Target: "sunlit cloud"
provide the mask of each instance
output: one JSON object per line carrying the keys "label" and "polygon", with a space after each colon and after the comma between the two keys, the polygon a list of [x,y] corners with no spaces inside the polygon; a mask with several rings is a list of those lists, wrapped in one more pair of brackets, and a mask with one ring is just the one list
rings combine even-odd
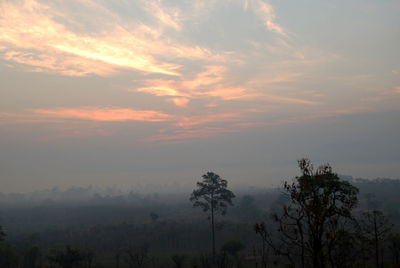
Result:
{"label": "sunlit cloud", "polygon": [[142,87],[137,89],[138,92],[143,92],[155,95],[156,96],[179,96],[184,97],[187,99],[191,99],[209,97],[217,97],[224,100],[241,99],[249,98],[254,96],[247,93],[245,88],[241,87],[232,87],[224,85],[227,81],[225,73],[228,70],[223,66],[206,66],[204,71],[197,74],[191,79],[170,80],[156,79],[146,81],[147,85],[146,87]]}
{"label": "sunlit cloud", "polygon": [[161,22],[162,25],[165,25],[174,29],[178,31],[181,30],[181,26],[179,22],[179,11],[176,9],[170,9],[166,10],[161,4],[161,1],[149,0],[144,0],[146,1],[141,1],[144,3],[145,7],[149,14],[151,14],[157,19]]}
{"label": "sunlit cloud", "polygon": [[138,92],[142,92],[151,94],[157,96],[180,96],[185,95],[174,88],[174,81],[170,80],[153,79],[155,80],[150,80],[146,81],[147,85],[146,87],[142,87],[137,89]]}
{"label": "sunlit cloud", "polygon": [[181,107],[187,107],[188,104],[190,100],[186,98],[172,98],[168,100],[172,101],[176,106]]}
{"label": "sunlit cloud", "polygon": [[102,121],[106,122],[119,121],[138,121],[157,122],[166,121],[170,119],[169,115],[158,111],[138,110],[123,108],[108,108],[88,107],[83,108],[69,108],[47,109],[35,109],[31,111],[35,114],[42,117],[53,118],[78,119],[83,120]]}
{"label": "sunlit cloud", "polygon": [[99,61],[90,61],[71,55],[64,55],[61,57],[53,53],[43,54],[36,54],[31,52],[13,51],[9,51],[4,54],[3,58],[6,60],[17,63],[26,65],[28,70],[34,72],[45,72],[43,71],[58,73],[67,76],[85,76],[89,74],[95,74],[105,76],[112,74],[115,70],[112,66]]}
{"label": "sunlit cloud", "polygon": [[226,70],[227,69],[223,66],[207,66],[205,71],[201,72],[202,73],[197,74],[195,78],[191,80],[182,81],[181,85],[183,88],[191,90],[199,88],[201,86],[207,86],[218,83],[219,82],[223,80],[223,74]]}
{"label": "sunlit cloud", "polygon": [[[51,7],[33,0],[27,0],[22,3],[2,2],[0,6],[0,44],[6,52],[3,58],[8,60],[68,75],[85,75],[91,73],[99,75],[105,75],[113,72],[115,68],[123,68],[136,70],[148,73],[156,73],[175,76],[180,75],[179,71],[180,65],[173,62],[176,58],[211,60],[221,60],[223,57],[197,45],[189,46],[161,36],[160,30],[138,23],[135,27],[116,24],[108,26],[106,30],[93,33],[79,33],[69,30],[67,26],[54,19],[61,15]],[[161,19],[170,26],[178,29],[180,26],[165,12],[158,8],[158,13],[162,14]],[[94,5],[92,1],[83,1],[91,7],[99,9],[98,4]],[[168,61],[156,59],[157,57],[170,58]],[[151,7],[155,7],[156,2],[152,2]],[[13,55],[7,54],[7,50],[13,53]],[[30,53],[30,57],[26,57],[25,53]],[[115,19],[109,13],[103,12]]]}
{"label": "sunlit cloud", "polygon": [[[203,137],[233,132],[252,127],[261,127],[334,116],[366,112],[365,106],[383,106],[389,100],[397,100],[400,90],[397,84],[366,93],[360,86],[351,90],[351,100],[346,100],[340,108],[334,109],[331,99],[331,88],[336,87],[339,95],[348,96],[348,90],[343,90],[344,83],[350,88],[355,82],[350,75],[337,74],[337,63],[342,66],[351,61],[345,52],[321,48],[289,30],[277,12],[286,11],[267,0],[191,1],[185,3],[154,0],[123,1],[116,3],[92,0],[72,0],[67,2],[40,0],[0,1],[0,57],[4,68],[79,77],[95,74],[91,79],[77,79],[73,82],[84,86],[70,89],[76,97],[85,89],[88,80],[104,79],[111,87],[101,86],[101,94],[90,91],[94,99],[82,100],[75,107],[71,98],[67,103],[54,94],[49,102],[35,103],[33,107],[68,107],[51,109],[32,109],[25,107],[30,113],[0,115],[2,122],[46,123],[88,121],[109,125],[104,122],[128,122],[132,121],[163,122],[162,124],[153,124],[155,133],[162,133],[153,140],[169,139],[176,140],[192,137]],[[244,29],[249,29],[249,35],[237,36],[222,23],[211,26],[209,17],[218,21],[222,10],[230,18],[229,8],[233,8]],[[134,108],[137,102],[145,101],[146,110],[127,109],[127,97]],[[397,66],[390,66],[386,73],[393,81],[399,74]],[[369,72],[356,79],[362,80],[373,77]],[[113,96],[109,102],[104,100],[104,96]],[[101,102],[111,106],[96,107]],[[118,95],[109,91],[119,89]]]}
{"label": "sunlit cloud", "polygon": [[292,82],[299,78],[302,74],[294,73],[284,74],[267,79],[260,79],[248,81],[244,86],[230,86],[229,77],[226,73],[228,69],[223,66],[207,66],[204,71],[197,74],[191,79],[186,79],[183,77],[173,80],[155,79],[146,81],[146,86],[137,89],[136,91],[151,94],[155,96],[176,96],[185,97],[185,99],[193,99],[216,98],[227,101],[232,100],[243,100],[247,101],[256,99],[270,102],[285,103],[296,103],[308,105],[315,105],[321,103],[318,101],[310,100],[302,98],[273,94],[267,92],[262,87],[268,87],[269,84],[274,84],[286,82]]}

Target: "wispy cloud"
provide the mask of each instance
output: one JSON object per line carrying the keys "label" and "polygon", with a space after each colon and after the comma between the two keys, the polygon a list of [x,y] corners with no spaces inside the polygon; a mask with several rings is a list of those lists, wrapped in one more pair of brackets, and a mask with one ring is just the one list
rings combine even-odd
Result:
{"label": "wispy cloud", "polygon": [[156,96],[176,96],[185,97],[185,99],[192,99],[210,97],[217,97],[226,100],[249,98],[251,95],[242,87],[234,87],[227,85],[228,81],[225,74],[227,70],[224,66],[206,66],[204,71],[197,74],[188,79],[182,78],[175,80],[154,79],[146,81],[147,86],[136,89],[139,92],[143,92],[155,95]]}
{"label": "wispy cloud", "polygon": [[195,139],[213,138],[217,136],[225,135],[229,133],[237,132],[239,130],[235,130],[218,127],[205,127],[203,128],[195,129],[191,129],[187,130],[187,129],[178,130],[173,133],[165,134],[159,134],[148,137],[143,140],[146,142],[159,142],[169,144],[180,143],[189,141]]}
{"label": "wispy cloud", "polygon": [[[288,37],[288,33],[276,22],[276,15],[272,5],[262,0],[253,0],[251,2],[254,12],[260,16],[260,18],[264,20],[265,25],[267,29],[280,35],[286,37]],[[248,4],[246,0],[245,3],[245,9],[247,9]]]}
{"label": "wispy cloud", "polygon": [[[215,55],[210,50],[197,46],[188,46],[162,36],[157,29],[136,22],[135,26],[117,24],[112,25],[107,24],[107,28],[102,31],[98,29],[94,32],[75,32],[70,30],[69,25],[61,23],[58,18],[60,13],[54,6],[51,7],[33,0],[26,0],[22,3],[2,2],[0,6],[0,44],[5,51],[2,57],[7,60],[40,68],[35,70],[46,70],[61,73],[67,75],[85,75],[89,73],[105,75],[113,72],[115,68],[123,68],[136,70],[148,73],[157,73],[175,76],[180,74],[178,70],[182,66],[173,62],[176,58],[195,59],[221,59],[222,56]],[[180,26],[164,11],[159,6],[156,11],[161,14],[162,22],[178,29]],[[111,12],[103,12],[107,17],[103,20],[115,20]],[[99,6],[91,1],[86,1],[89,7],[98,10]],[[151,7],[155,8],[156,2],[152,2]],[[69,17],[67,23],[74,23]],[[174,60],[164,60],[159,58],[169,58]],[[91,17],[91,12],[86,15]]]}
{"label": "wispy cloud", "polygon": [[[106,122],[129,122],[133,121],[156,122],[154,131],[160,133],[153,140],[171,139],[178,140],[187,137],[201,137],[233,132],[245,128],[287,123],[344,114],[364,112],[364,108],[359,108],[351,99],[339,109],[334,109],[326,80],[341,88],[341,81],[351,81],[340,74],[342,80],[327,71],[340,61],[342,65],[348,60],[337,52],[314,47],[291,32],[279,17],[278,6],[272,6],[268,0],[208,1],[195,0],[183,3],[154,0],[123,1],[116,3],[92,0],[72,0],[67,2],[40,0],[22,0],[17,2],[11,1],[0,1],[0,57],[10,66],[33,72],[45,72],[71,76],[85,76],[91,74],[102,76],[119,75],[107,78],[109,82],[120,75],[125,78],[117,81],[119,87],[135,93],[121,92],[134,101],[145,100],[149,111],[126,108],[124,97],[116,96],[110,104],[99,95],[92,94],[97,103],[106,103],[111,106],[98,107],[89,101],[74,108],[53,95],[54,103],[37,104],[33,107],[63,107],[51,109],[34,109],[27,113],[12,116],[4,114],[0,116],[0,120],[7,121],[50,123],[61,121],[90,121],[109,126]],[[233,8],[238,16],[243,16],[243,27],[250,27],[249,35],[239,38],[221,22],[216,29],[210,28],[208,16],[218,15],[227,8]],[[360,89],[353,97],[361,104],[373,104],[397,98],[399,90],[397,84],[389,91],[377,89],[380,93],[362,94]],[[392,66],[389,71],[391,79],[395,79],[399,72]],[[261,36],[250,38],[251,31],[255,31]],[[167,104],[160,106],[160,99]]]}
{"label": "wispy cloud", "polygon": [[151,0],[144,0],[146,1],[142,1],[148,13],[153,15],[154,17],[155,18],[161,22],[161,24],[172,28],[178,31],[182,28],[179,21],[179,10],[175,8],[175,9],[170,8],[168,9],[162,6],[161,1]]}
{"label": "wispy cloud", "polygon": [[204,71],[196,74],[191,78],[180,77],[175,80],[154,79],[145,81],[146,86],[138,88],[136,91],[150,94],[161,97],[183,97],[186,99],[193,99],[216,98],[226,101],[235,100],[243,100],[247,101],[256,99],[270,102],[285,103],[298,103],[308,105],[315,105],[320,103],[317,101],[282,95],[268,93],[265,89],[270,84],[293,81],[300,75],[296,74],[288,74],[270,78],[271,79],[263,79],[251,80],[244,85],[232,86],[229,75],[227,75],[227,68],[223,66],[206,66]]}
{"label": "wispy cloud", "polygon": [[142,110],[137,110],[125,108],[110,108],[88,107],[82,108],[68,108],[46,109],[36,109],[32,110],[32,113],[38,116],[46,118],[55,118],[74,119],[87,120],[108,122],[119,121],[135,121],[158,122],[166,121],[170,119],[170,115],[160,112],[156,111]]}

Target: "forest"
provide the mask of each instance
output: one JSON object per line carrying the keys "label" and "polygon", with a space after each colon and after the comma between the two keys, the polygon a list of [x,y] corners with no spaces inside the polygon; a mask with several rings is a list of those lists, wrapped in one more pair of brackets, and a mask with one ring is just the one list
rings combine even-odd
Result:
{"label": "forest", "polygon": [[24,194],[10,193],[0,193],[0,267],[176,267],[219,267],[223,268],[246,267],[264,268],[273,267],[400,267],[400,180],[385,178],[371,180],[337,175],[328,164],[315,168],[307,158],[298,161],[299,175],[291,180],[283,181],[279,188],[255,187],[230,189],[229,179],[209,171],[200,178],[189,192],[157,192],[144,194],[139,192],[118,190],[114,188],[101,189],[94,187],[73,187],[63,190],[56,188]]}

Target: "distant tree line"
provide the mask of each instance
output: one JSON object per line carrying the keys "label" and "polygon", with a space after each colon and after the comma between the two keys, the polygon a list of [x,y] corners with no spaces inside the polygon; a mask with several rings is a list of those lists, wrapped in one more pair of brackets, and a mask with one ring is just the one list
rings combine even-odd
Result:
{"label": "distant tree line", "polygon": [[[52,267],[57,268],[90,267],[166,267],[226,268],[307,267],[319,268],[326,267],[400,267],[400,235],[394,224],[400,222],[397,212],[399,181],[384,179],[372,181],[339,177],[327,163],[315,169],[309,159],[301,159],[298,163],[300,174],[291,181],[286,181],[278,191],[271,191],[253,195],[246,194],[240,197],[228,189],[228,181],[213,172],[207,172],[197,184],[189,198],[193,206],[202,208],[210,222],[203,221],[204,216],[197,216],[187,203],[177,206],[157,204],[152,201],[145,206],[127,206],[125,198],[108,198],[106,203],[98,202],[94,205],[67,207],[57,206],[22,209],[22,213],[30,214],[32,209],[45,216],[48,210],[53,211],[54,222],[42,215],[42,221],[48,220],[52,223],[39,233],[29,234],[10,232],[0,226],[0,267]],[[75,224],[56,219],[67,212],[76,221],[91,214],[91,220],[86,224]],[[19,215],[14,211],[1,210],[0,214],[9,213],[14,221],[15,229],[25,230],[32,222],[16,223],[15,218]],[[131,213],[136,222],[123,221],[124,216]],[[233,206],[229,214],[222,218],[229,206]],[[35,218],[33,214],[26,219]]]}

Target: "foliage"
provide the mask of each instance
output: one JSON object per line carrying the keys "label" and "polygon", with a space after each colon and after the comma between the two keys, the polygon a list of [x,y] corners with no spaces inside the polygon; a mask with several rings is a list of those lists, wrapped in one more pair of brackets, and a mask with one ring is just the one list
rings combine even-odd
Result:
{"label": "foliage", "polygon": [[198,189],[194,190],[191,195],[190,199],[193,203],[193,207],[201,207],[204,212],[210,211],[211,224],[212,232],[212,247],[213,257],[215,260],[215,230],[214,217],[216,213],[226,214],[228,205],[233,205],[232,200],[235,196],[231,191],[227,189],[227,180],[222,179],[219,175],[212,172],[207,172],[206,174],[202,175],[203,181],[197,183]]}
{"label": "foliage", "polygon": [[16,267],[17,261],[18,263],[17,256],[11,245],[7,242],[4,242],[4,241],[0,243],[0,267],[5,268],[12,267]]}
{"label": "foliage", "polygon": [[65,249],[65,251],[61,250],[57,250],[53,248],[50,251],[47,257],[50,263],[53,263],[58,265],[63,268],[67,268],[78,267],[83,259],[80,250],[78,249],[73,248],[69,245],[67,245]]}
{"label": "foliage", "polygon": [[400,235],[399,233],[395,233],[390,235],[389,240],[390,241],[389,248],[392,254],[393,264],[393,266],[397,265],[398,267],[400,264]]}
{"label": "foliage", "polygon": [[365,236],[366,240],[374,246],[375,252],[375,261],[376,267],[381,267],[383,266],[382,246],[382,242],[386,239],[390,232],[392,228],[387,218],[382,211],[376,210],[368,211],[363,213],[364,217],[361,222],[361,227]]}
{"label": "foliage", "polygon": [[[281,214],[275,213],[273,217],[278,226],[279,240],[273,243],[271,239],[266,240],[273,247],[276,253],[286,256],[294,264],[299,258],[302,267],[306,266],[315,268],[324,267],[327,265],[329,250],[332,246],[330,241],[335,241],[335,237],[339,234],[338,230],[345,228],[344,221],[352,218],[352,209],[356,206],[358,189],[345,181],[341,181],[328,164],[321,166],[314,171],[312,164],[308,159],[301,159],[298,162],[302,175],[296,178],[293,183],[284,182],[284,192],[288,197],[288,203],[283,206]],[[269,237],[267,232],[264,237]]]}
{"label": "foliage", "polygon": [[205,213],[210,210],[215,213],[221,212],[222,216],[226,214],[228,205],[233,205],[232,200],[235,196],[231,191],[227,189],[227,180],[222,179],[219,175],[212,172],[207,172],[206,174],[202,175],[203,181],[197,183],[198,189],[194,190],[191,195],[190,201],[194,202],[193,205],[195,207],[201,207]]}
{"label": "foliage", "polygon": [[[93,249],[90,251],[80,248],[79,252],[83,259],[78,267],[129,267],[129,258],[127,252],[129,245],[140,245],[147,244],[152,248],[141,268],[174,267],[172,255],[187,256],[184,267],[239,267],[239,261],[243,267],[288,267],[289,262],[284,254],[287,249],[296,263],[296,267],[300,267],[300,247],[293,243],[292,247],[285,248],[281,240],[282,235],[277,229],[273,219],[264,216],[275,212],[280,218],[283,213],[282,207],[290,204],[290,195],[277,188],[256,188],[244,187],[235,192],[235,206],[232,210],[228,205],[229,213],[214,223],[219,241],[241,240],[247,249],[239,252],[238,257],[233,257],[226,251],[217,252],[214,264],[211,252],[206,252],[210,247],[210,226],[202,221],[203,215],[189,206],[187,193],[158,193],[159,199],[153,198],[156,194],[130,193],[109,193],[100,197],[89,196],[87,200],[65,202],[55,199],[51,202],[44,195],[40,201],[30,198],[29,194],[17,196],[19,201],[11,202],[15,196],[10,194],[0,195],[0,208],[1,224],[8,235],[0,243],[0,267],[35,267],[61,267],[55,263],[50,264],[46,253],[50,246],[65,252],[65,244]],[[375,267],[375,249],[373,237],[366,235],[366,223],[360,213],[365,210],[381,209],[390,221],[399,226],[400,220],[400,200],[398,196],[400,189],[400,181],[392,180],[363,180],[347,178],[349,182],[360,188],[358,208],[352,213],[358,221],[360,232],[356,233],[354,219],[342,217],[337,225],[328,225],[328,232],[331,239],[325,248],[327,267]],[[399,235],[387,233],[379,243],[379,266],[383,258],[385,267],[399,267],[400,246]],[[268,236],[280,252],[281,256],[272,255],[275,251],[265,242],[263,251],[260,243],[268,240]],[[260,220],[265,220],[264,227],[255,235],[252,226]],[[306,267],[312,267],[310,254],[306,254]],[[152,212],[161,215],[154,222],[150,216]],[[66,197],[73,192],[69,190],[63,195]],[[250,213],[256,207],[260,213]],[[223,228],[216,227],[223,222]],[[400,229],[393,228],[397,233]],[[63,193],[58,191],[55,195]]]}
{"label": "foliage", "polygon": [[39,247],[35,246],[31,246],[27,251],[25,254],[24,259],[24,267],[34,268],[39,266],[40,251]]}
{"label": "foliage", "polygon": [[1,224],[0,226],[0,241],[3,241],[6,235],[3,230]]}

